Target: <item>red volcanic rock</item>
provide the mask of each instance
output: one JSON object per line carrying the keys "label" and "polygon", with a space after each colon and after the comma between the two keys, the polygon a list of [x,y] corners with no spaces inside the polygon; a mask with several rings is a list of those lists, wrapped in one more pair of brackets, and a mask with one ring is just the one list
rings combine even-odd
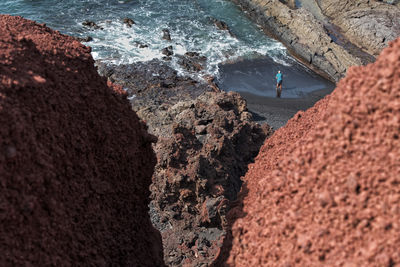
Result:
{"label": "red volcanic rock", "polygon": [[241,196],[243,203],[229,213],[231,221],[236,220],[233,224],[233,243],[227,263],[231,266],[395,266],[400,265],[400,110],[400,38],[384,50],[375,63],[364,67],[352,67],[333,93],[308,111],[299,113],[269,139],[265,143],[255,163],[249,166]]}
{"label": "red volcanic rock", "polygon": [[49,266],[93,265],[148,266],[162,266],[162,250],[160,234],[152,228],[148,214],[149,193],[148,189],[156,160],[150,144],[153,139],[146,132],[146,128],[138,119],[125,98],[108,86],[105,79],[98,76],[88,47],[84,46],[71,37],[63,35],[44,26],[18,17],[0,16],[0,215],[0,266]]}

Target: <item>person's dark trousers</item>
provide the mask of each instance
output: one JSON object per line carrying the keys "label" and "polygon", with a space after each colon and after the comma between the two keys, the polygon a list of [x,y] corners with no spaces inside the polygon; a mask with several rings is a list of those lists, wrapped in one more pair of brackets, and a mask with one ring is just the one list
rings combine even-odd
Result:
{"label": "person's dark trousers", "polygon": [[280,98],[281,96],[282,89],[278,87],[276,89],[276,97]]}

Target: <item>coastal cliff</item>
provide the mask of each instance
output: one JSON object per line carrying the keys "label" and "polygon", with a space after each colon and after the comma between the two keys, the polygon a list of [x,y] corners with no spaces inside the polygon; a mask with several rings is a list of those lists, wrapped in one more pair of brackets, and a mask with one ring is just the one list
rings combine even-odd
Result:
{"label": "coastal cliff", "polygon": [[228,256],[227,266],[397,266],[400,262],[399,244],[400,226],[400,170],[398,162],[400,147],[399,137],[400,123],[400,38],[385,48],[375,63],[362,67],[352,67],[333,93],[305,112],[299,112],[282,128],[266,141],[245,177],[239,204],[227,214],[232,227],[233,240],[225,240],[225,249],[233,248],[226,254],[220,254],[220,260]]}
{"label": "coastal cliff", "polygon": [[23,18],[1,15],[0,20],[0,225],[0,266],[72,266],[76,265],[97,266],[164,266],[160,233],[153,228],[148,214],[149,188],[156,159],[151,147],[154,138],[147,133],[146,127],[132,110],[121,88],[110,84],[98,75],[89,48],[81,44],[75,39]]}
{"label": "coastal cliff", "polygon": [[[316,1],[312,0],[294,1],[264,0],[260,1],[252,0],[231,0],[237,4],[256,22],[260,25],[267,34],[271,35],[286,45],[291,52],[310,67],[336,82],[343,77],[350,66],[361,65],[375,61],[374,57],[386,46],[389,41],[393,40],[400,35],[400,27],[398,19],[400,12],[399,6],[373,1],[340,1],[336,0],[328,1]],[[295,3],[299,3],[303,7],[298,7]]]}

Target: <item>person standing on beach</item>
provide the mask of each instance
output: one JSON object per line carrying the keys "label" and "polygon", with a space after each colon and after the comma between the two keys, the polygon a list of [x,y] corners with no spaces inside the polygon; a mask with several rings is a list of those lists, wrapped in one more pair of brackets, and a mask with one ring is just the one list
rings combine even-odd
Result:
{"label": "person standing on beach", "polygon": [[280,98],[282,90],[282,80],[283,76],[280,70],[279,70],[276,76],[276,82],[277,80],[276,89],[276,93],[278,98]]}

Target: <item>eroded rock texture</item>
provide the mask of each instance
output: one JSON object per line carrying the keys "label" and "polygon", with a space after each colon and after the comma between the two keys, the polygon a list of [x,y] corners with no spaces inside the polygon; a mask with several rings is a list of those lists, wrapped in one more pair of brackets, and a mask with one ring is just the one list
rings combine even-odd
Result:
{"label": "eroded rock texture", "polygon": [[399,5],[391,5],[375,1],[364,0],[358,1],[344,0],[319,0],[318,3],[324,13],[328,16],[332,18],[332,22],[340,27],[345,35],[361,48],[362,48],[372,55],[377,56],[388,43],[400,36],[400,10]]}
{"label": "eroded rock texture", "polygon": [[268,126],[261,127],[251,121],[251,115],[247,110],[245,101],[236,93],[217,92],[205,83],[178,76],[176,72],[156,61],[148,63],[141,63],[125,66],[100,66],[100,71],[114,81],[125,86],[131,94],[136,94],[131,103],[138,114],[149,126],[149,131],[158,137],[158,143],[154,146],[158,161],[153,175],[151,213],[153,223],[161,232],[163,239],[165,262],[171,266],[207,266],[213,261],[221,246],[225,232],[226,220],[225,216],[240,189],[241,183],[240,177],[246,173],[248,164],[252,161],[270,130]]}
{"label": "eroded rock texture", "polygon": [[148,214],[149,188],[156,159],[151,147],[154,138],[147,134],[145,126],[132,110],[121,89],[111,85],[107,86],[106,80],[97,74],[89,49],[71,37],[63,35],[44,26],[21,18],[2,15],[0,19],[0,220],[0,266],[108,266],[164,266],[160,234],[152,227]]}
{"label": "eroded rock texture", "polygon": [[[399,17],[400,13],[399,4],[391,5],[386,3],[365,0],[359,1],[348,1],[330,0],[326,1],[308,0],[289,1],[277,0],[231,0],[248,13],[249,17],[261,25],[266,32],[279,40],[289,48],[295,55],[312,68],[321,72],[329,78],[337,82],[345,75],[349,67],[356,65],[363,65],[374,61],[376,56],[388,43],[400,35]],[[296,3],[300,3],[301,8],[296,8]]]}
{"label": "eroded rock texture", "polygon": [[332,94],[319,102],[311,109],[299,113],[265,142],[254,164],[250,164],[241,195],[242,203],[229,213],[233,228],[233,246],[227,262],[230,266],[396,266],[400,264],[400,166],[398,162],[400,155],[400,38],[384,50],[375,63],[362,67],[352,67]]}

